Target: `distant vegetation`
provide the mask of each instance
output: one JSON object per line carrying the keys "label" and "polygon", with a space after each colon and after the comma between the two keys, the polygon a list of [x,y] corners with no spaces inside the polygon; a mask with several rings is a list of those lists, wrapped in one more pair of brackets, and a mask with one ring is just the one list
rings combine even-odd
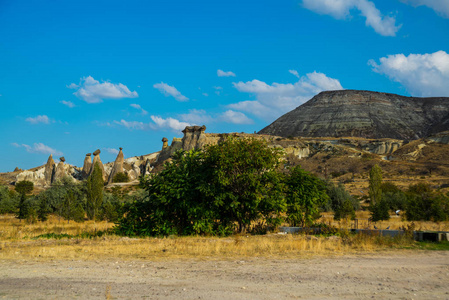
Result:
{"label": "distant vegetation", "polygon": [[[159,173],[141,179],[140,187],[131,191],[118,186],[105,190],[101,171],[97,166],[85,182],[77,183],[66,177],[36,195],[32,195],[33,183],[25,181],[17,182],[14,191],[0,185],[0,214],[12,213],[30,223],[47,220],[50,213],[67,221],[83,222],[87,219],[116,222],[115,232],[121,235],[138,236],[195,235],[227,235],[237,232],[263,233],[282,224],[305,227],[314,226],[323,211],[333,211],[335,220],[355,219],[355,212],[361,208],[359,198],[351,196],[342,185],[318,177],[297,166],[292,167],[283,158],[282,149],[270,147],[262,140],[228,138],[219,145],[207,146],[203,150],[178,151]],[[387,220],[392,211],[405,211],[403,217],[410,221],[449,221],[449,195],[441,193],[424,184],[410,185],[405,192],[390,182],[382,183],[382,169],[375,164],[371,169],[369,179],[369,209],[372,221]],[[119,173],[114,178],[114,182],[126,182],[127,178]]]}

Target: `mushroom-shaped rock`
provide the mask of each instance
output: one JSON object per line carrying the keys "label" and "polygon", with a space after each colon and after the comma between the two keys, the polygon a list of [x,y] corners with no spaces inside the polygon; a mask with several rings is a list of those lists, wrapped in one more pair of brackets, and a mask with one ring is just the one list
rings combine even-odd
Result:
{"label": "mushroom-shaped rock", "polygon": [[91,153],[87,153],[85,157],[83,166],[82,171],[82,176],[83,178],[87,178],[92,167],[92,164]]}
{"label": "mushroom-shaped rock", "polygon": [[123,171],[124,159],[124,157],[121,146],[120,149],[120,150],[117,156],[111,171],[109,176],[108,183],[112,183],[114,178],[118,173],[122,173]]}
{"label": "mushroom-shaped rock", "polygon": [[63,162],[65,162],[65,158],[64,157],[60,157],[60,161]]}
{"label": "mushroom-shaped rock", "polygon": [[55,170],[54,175],[52,179],[52,183],[56,182],[57,180],[61,180],[63,177],[67,175],[66,172],[64,164],[65,159],[63,158],[65,157],[61,157],[60,160],[60,161],[57,165]]}
{"label": "mushroom-shaped rock", "polygon": [[50,155],[45,166],[44,175],[46,184],[49,185],[51,184],[53,180],[52,181],[55,171],[55,163],[51,154]]}
{"label": "mushroom-shaped rock", "polygon": [[163,144],[162,149],[164,149],[168,147],[168,139],[165,137],[164,136],[162,140]]}
{"label": "mushroom-shaped rock", "polygon": [[103,176],[103,181],[106,181],[107,179],[106,172],[105,174],[104,166],[100,158],[100,155],[99,155],[101,151],[98,148],[97,150],[93,152],[94,156],[94,157],[89,174],[89,177],[92,173],[95,165],[98,164],[102,172]]}
{"label": "mushroom-shaped rock", "polygon": [[188,126],[183,130],[184,136],[182,140],[182,148],[187,151],[193,149],[198,149],[202,147],[204,145],[205,141],[205,137],[204,133],[206,129],[205,125],[201,126]]}

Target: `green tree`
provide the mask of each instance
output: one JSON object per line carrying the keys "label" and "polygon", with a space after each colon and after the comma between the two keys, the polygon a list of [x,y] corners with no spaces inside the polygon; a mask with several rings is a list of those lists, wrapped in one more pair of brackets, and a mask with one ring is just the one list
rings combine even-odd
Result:
{"label": "green tree", "polygon": [[129,177],[128,173],[122,172],[120,172],[116,174],[113,178],[113,182],[116,183],[129,182]]}
{"label": "green tree", "polygon": [[81,222],[85,220],[84,219],[85,212],[82,206],[82,204],[77,197],[74,190],[70,189],[68,189],[63,200],[62,205],[63,209],[62,210],[62,215],[68,222],[69,224],[70,220],[73,220],[77,222]]}
{"label": "green tree", "polygon": [[330,199],[326,193],[326,185],[324,181],[302,169],[300,166],[295,166],[286,177],[286,190],[287,212],[287,221],[293,226],[301,226],[303,227],[312,225],[315,220],[320,217],[320,208]]}
{"label": "green tree", "polygon": [[327,188],[326,192],[329,197],[330,201],[326,202],[324,208],[327,210],[332,210],[334,213],[334,219],[337,220],[348,217],[355,218],[355,211],[360,209],[360,203],[358,199],[350,195],[347,191],[342,183],[340,183],[337,185],[330,181],[327,181]]}
{"label": "green tree", "polygon": [[382,200],[382,171],[380,167],[376,164],[371,169],[369,173],[369,192],[370,204],[374,205]]}
{"label": "green tree", "polygon": [[160,173],[141,179],[141,185],[147,192],[147,197],[141,198],[133,202],[124,205],[124,217],[120,218],[117,230],[120,234],[151,236],[177,234],[181,235],[202,234],[212,234],[215,221],[218,217],[202,191],[203,187],[209,179],[205,173],[206,167],[204,163],[204,151],[191,150],[186,152],[182,151],[175,153],[171,162],[165,163],[164,168]]}
{"label": "green tree", "polygon": [[342,204],[335,210],[334,217],[335,220],[339,220],[348,218],[348,217],[354,220],[356,216],[353,204],[350,199],[345,199]]}
{"label": "green tree", "polygon": [[27,197],[27,194],[31,193],[33,191],[34,187],[34,186],[33,182],[28,181],[24,180],[24,181],[17,182],[15,186],[15,190],[20,194],[20,200],[19,204],[18,209],[19,210],[17,216],[20,220],[24,219],[28,219],[32,218],[35,211]]}
{"label": "green tree", "polygon": [[15,185],[15,190],[20,194],[26,195],[31,193],[33,191],[34,187],[34,186],[33,182],[28,181],[24,180],[24,181],[17,182]]}
{"label": "green tree", "polygon": [[86,188],[87,200],[86,204],[88,219],[95,220],[98,216],[98,212],[102,204],[103,200],[103,191],[104,183],[103,178],[102,171],[98,163],[94,164],[94,169],[91,175],[87,179]]}
{"label": "green tree", "polygon": [[0,214],[12,213],[16,213],[20,200],[20,194],[19,194],[14,191],[10,191],[8,187],[3,185],[0,185]]}
{"label": "green tree", "polygon": [[388,220],[390,217],[389,212],[389,208],[388,203],[385,199],[381,199],[380,201],[372,205],[371,206],[371,220],[375,222],[383,220]]}
{"label": "green tree", "polygon": [[160,173],[141,179],[141,184],[148,193],[147,197],[124,205],[124,215],[119,221],[117,228],[118,233],[127,235],[214,234],[223,235],[231,233],[236,224],[238,231],[243,232],[250,229],[251,223],[257,220],[268,226],[278,224],[286,207],[282,191],[282,180],[276,169],[279,165],[280,150],[268,147],[266,142],[253,140],[238,140],[230,138],[217,145],[207,147],[203,150],[182,151],[175,153],[171,162],[165,164],[163,169]]}
{"label": "green tree", "polygon": [[245,232],[254,220],[264,220],[268,226],[274,226],[279,224],[281,220],[280,213],[286,210],[286,205],[282,190],[282,179],[277,170],[280,165],[280,160],[282,153],[281,149],[268,147],[267,142],[262,140],[248,139],[237,139],[230,137],[219,144],[206,147],[205,165],[209,171],[207,184],[202,188],[218,210],[220,222],[223,227],[227,227],[237,223],[239,232]]}
{"label": "green tree", "polygon": [[408,220],[412,221],[416,220],[427,221],[445,221],[449,219],[449,198],[447,194],[437,193],[431,189],[430,185],[422,183],[411,185],[407,191],[407,196],[406,211],[405,215]]}

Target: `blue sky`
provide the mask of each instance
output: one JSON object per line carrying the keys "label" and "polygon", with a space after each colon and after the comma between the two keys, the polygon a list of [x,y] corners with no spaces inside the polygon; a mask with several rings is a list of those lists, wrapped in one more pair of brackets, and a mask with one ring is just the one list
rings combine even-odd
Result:
{"label": "blue sky", "polygon": [[57,158],[63,155],[68,163],[81,166],[85,154],[101,148],[102,162],[114,161],[118,147],[124,147],[125,158],[160,151],[162,138],[182,137],[181,129],[188,125],[207,125],[207,132],[255,132],[324,90],[357,89],[395,93],[408,96],[449,96],[449,0],[374,0],[195,1],[94,1],[50,1],[0,0],[0,134],[2,138],[0,172],[12,171],[16,166],[25,169],[44,164],[51,152]]}

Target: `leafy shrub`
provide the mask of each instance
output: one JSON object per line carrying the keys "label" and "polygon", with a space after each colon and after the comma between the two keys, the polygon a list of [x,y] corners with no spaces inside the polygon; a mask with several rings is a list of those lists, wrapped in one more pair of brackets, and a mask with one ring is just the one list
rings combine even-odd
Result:
{"label": "leafy shrub", "polygon": [[331,210],[334,211],[334,219],[337,220],[348,217],[355,218],[355,211],[360,209],[360,204],[359,199],[351,196],[346,190],[343,184],[339,183],[338,186],[330,181],[326,182],[326,190],[329,200],[322,209],[329,211]]}
{"label": "leafy shrub", "polygon": [[449,219],[449,195],[434,192],[428,184],[419,183],[415,185],[411,185],[407,191],[406,216],[407,220],[413,221],[417,220],[430,221],[445,221]]}
{"label": "leafy shrub", "polygon": [[129,182],[129,177],[128,173],[123,172],[119,172],[113,177],[113,181],[114,183],[118,183]]}
{"label": "leafy shrub", "polygon": [[20,201],[20,197],[19,194],[13,191],[10,191],[8,187],[6,186],[0,185],[0,214],[12,213],[16,213]]}

